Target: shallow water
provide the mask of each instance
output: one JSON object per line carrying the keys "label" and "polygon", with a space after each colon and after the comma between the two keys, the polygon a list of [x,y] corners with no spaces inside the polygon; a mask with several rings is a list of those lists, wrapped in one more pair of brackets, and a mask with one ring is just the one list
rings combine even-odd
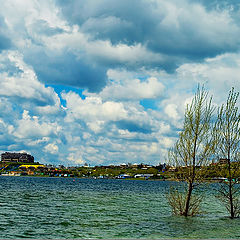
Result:
{"label": "shallow water", "polygon": [[177,184],[172,182],[152,181],[101,180],[87,179],[59,178],[15,177],[8,177],[0,176],[0,183],[1,190],[0,199],[0,238],[39,238],[43,239],[70,238],[177,238],[240,238],[240,219],[232,220],[226,217],[227,213],[222,205],[218,202],[214,196],[210,186],[207,187],[206,197],[202,206],[203,213],[199,217],[188,218],[172,216],[171,211],[167,203],[164,193],[170,184]]}

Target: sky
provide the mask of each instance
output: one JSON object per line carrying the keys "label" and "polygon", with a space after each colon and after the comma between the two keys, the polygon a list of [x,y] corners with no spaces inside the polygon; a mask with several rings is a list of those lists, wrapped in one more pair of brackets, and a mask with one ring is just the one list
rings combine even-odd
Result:
{"label": "sky", "polygon": [[166,161],[167,151],[174,143],[182,127],[185,105],[190,102],[196,90],[198,84],[204,84],[216,105],[222,104],[226,100],[229,90],[234,86],[236,90],[240,91],[240,4],[237,0],[74,0],[0,0],[0,151],[18,152],[22,150],[33,155],[36,161],[46,164],[61,164],[72,166],[87,164],[91,166],[128,163],[143,163],[156,165]]}

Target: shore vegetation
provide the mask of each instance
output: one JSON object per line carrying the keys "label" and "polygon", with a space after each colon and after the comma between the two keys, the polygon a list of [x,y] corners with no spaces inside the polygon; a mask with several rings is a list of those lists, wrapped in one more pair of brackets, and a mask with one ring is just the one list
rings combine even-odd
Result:
{"label": "shore vegetation", "polygon": [[195,215],[198,211],[201,200],[201,198],[197,196],[193,196],[195,187],[203,180],[204,176],[200,172],[201,168],[200,167],[208,165],[209,161],[209,157],[213,154],[215,143],[211,134],[211,122],[214,109],[212,105],[212,97],[208,98],[208,93],[202,86],[202,89],[199,85],[197,91],[191,103],[186,106],[183,127],[182,131],[179,133],[179,137],[174,146],[169,152],[169,159],[170,165],[182,168],[182,175],[186,182],[186,189],[182,191],[176,188],[170,190],[168,197],[169,203],[173,210],[173,213],[178,215],[189,216]]}
{"label": "shore vegetation", "polygon": [[217,189],[218,197],[224,204],[229,213],[231,218],[239,217],[240,211],[240,207],[239,194],[240,190],[236,180],[239,167],[240,155],[240,115],[239,110],[237,104],[238,104],[239,92],[236,92],[233,87],[229,93],[226,104],[222,104],[218,111],[217,119],[215,125],[214,131],[217,144],[216,145],[216,156],[219,158],[225,159],[226,163],[226,167],[228,180]]}

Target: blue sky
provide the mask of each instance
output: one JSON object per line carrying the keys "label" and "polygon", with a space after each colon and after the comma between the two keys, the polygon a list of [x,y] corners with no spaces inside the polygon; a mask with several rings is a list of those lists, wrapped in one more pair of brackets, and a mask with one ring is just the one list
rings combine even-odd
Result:
{"label": "blue sky", "polygon": [[198,84],[204,84],[214,98],[214,104],[220,104],[226,99],[228,92],[232,86],[240,91],[240,3],[235,0],[130,0],[43,0],[39,1],[29,0],[0,0],[0,151],[26,151],[34,155],[36,160],[45,163],[75,165],[87,163],[91,165],[119,164],[127,162],[157,164],[165,161],[167,151],[173,144],[181,127],[186,104],[190,102]]}

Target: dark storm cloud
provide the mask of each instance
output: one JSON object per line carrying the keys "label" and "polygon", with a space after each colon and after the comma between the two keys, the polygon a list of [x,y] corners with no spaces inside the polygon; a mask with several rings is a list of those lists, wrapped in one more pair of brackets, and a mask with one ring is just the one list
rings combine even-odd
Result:
{"label": "dark storm cloud", "polygon": [[63,84],[67,86],[82,87],[94,92],[98,91],[105,85],[106,79],[106,74],[105,69],[97,66],[93,66],[89,63],[87,63],[83,60],[77,59],[75,55],[71,53],[64,53],[60,56],[53,55],[49,56],[41,48],[41,50],[32,55],[32,51],[25,55],[25,61],[30,64],[34,66],[34,70],[35,70],[38,76],[39,80],[48,84]]}
{"label": "dark storm cloud", "polygon": [[[56,102],[56,97],[53,96],[54,91],[46,88],[41,84],[38,81],[35,77],[35,73],[32,70],[32,68],[24,64],[22,61],[21,55],[14,55],[14,52],[7,53],[7,52],[2,53],[0,61],[0,104],[4,102],[6,98],[7,99],[11,99],[11,103],[16,103],[23,106],[26,104],[34,104],[38,106],[54,105]],[[12,111],[15,113],[16,110]],[[3,104],[6,106],[6,103]],[[13,114],[10,115],[13,116]]]}
{"label": "dark storm cloud", "polygon": [[104,0],[96,1],[95,0],[91,1],[63,1],[57,1],[60,5],[64,16],[73,24],[77,24],[82,27],[82,29],[93,34],[93,37],[101,39],[110,39],[113,44],[124,42],[130,44],[143,41],[147,39],[146,35],[154,29],[154,24],[158,24],[157,13],[153,13],[154,4],[149,3],[145,3],[141,0],[135,0],[129,1],[125,0],[119,1]]}
{"label": "dark storm cloud", "polygon": [[[67,1],[55,0],[57,14],[51,19],[34,19],[29,18],[26,25],[21,18],[22,29],[15,37],[23,41],[15,41],[13,33],[13,43],[20,42],[19,46],[28,46],[23,49],[19,49],[23,54],[25,61],[33,67],[39,79],[44,83],[70,86],[87,89],[91,92],[98,92],[106,85],[107,79],[106,73],[110,69],[123,69],[133,71],[138,71],[143,68],[149,70],[164,70],[172,74],[181,64],[192,62],[200,62],[209,57],[213,57],[228,52],[238,52],[240,44],[240,30],[236,20],[237,14],[225,14],[224,1],[210,1],[211,4],[205,0],[150,0],[120,0],[71,0]],[[0,51],[10,47],[11,43],[4,31],[6,27],[4,20],[0,18]],[[236,1],[226,1],[230,4],[237,5]],[[223,7],[216,11],[219,2]],[[53,50],[56,39],[57,51]],[[22,33],[22,39],[18,36]],[[76,29],[74,25],[79,25]]]}
{"label": "dark storm cloud", "polygon": [[[227,19],[221,19],[221,12],[212,12],[209,10],[214,10],[206,0],[187,1],[183,0],[177,1],[157,1],[133,0],[130,2],[127,0],[118,1],[106,0],[97,0],[67,1],[57,0],[63,14],[70,23],[79,25],[82,31],[91,34],[92,39],[110,40],[112,44],[124,43],[129,45],[139,43],[146,47],[151,51],[173,57],[171,64],[162,62],[157,66],[168,71],[174,69],[182,63],[192,61],[200,61],[207,57],[212,57],[227,52],[233,52],[239,50],[239,29],[233,20],[228,29]],[[234,40],[228,36],[230,34],[236,37]],[[152,67],[156,67],[157,63],[153,63]],[[225,22],[226,26],[222,25],[221,21]],[[233,0],[228,2],[236,4]],[[226,1],[219,1],[223,3]]]}

